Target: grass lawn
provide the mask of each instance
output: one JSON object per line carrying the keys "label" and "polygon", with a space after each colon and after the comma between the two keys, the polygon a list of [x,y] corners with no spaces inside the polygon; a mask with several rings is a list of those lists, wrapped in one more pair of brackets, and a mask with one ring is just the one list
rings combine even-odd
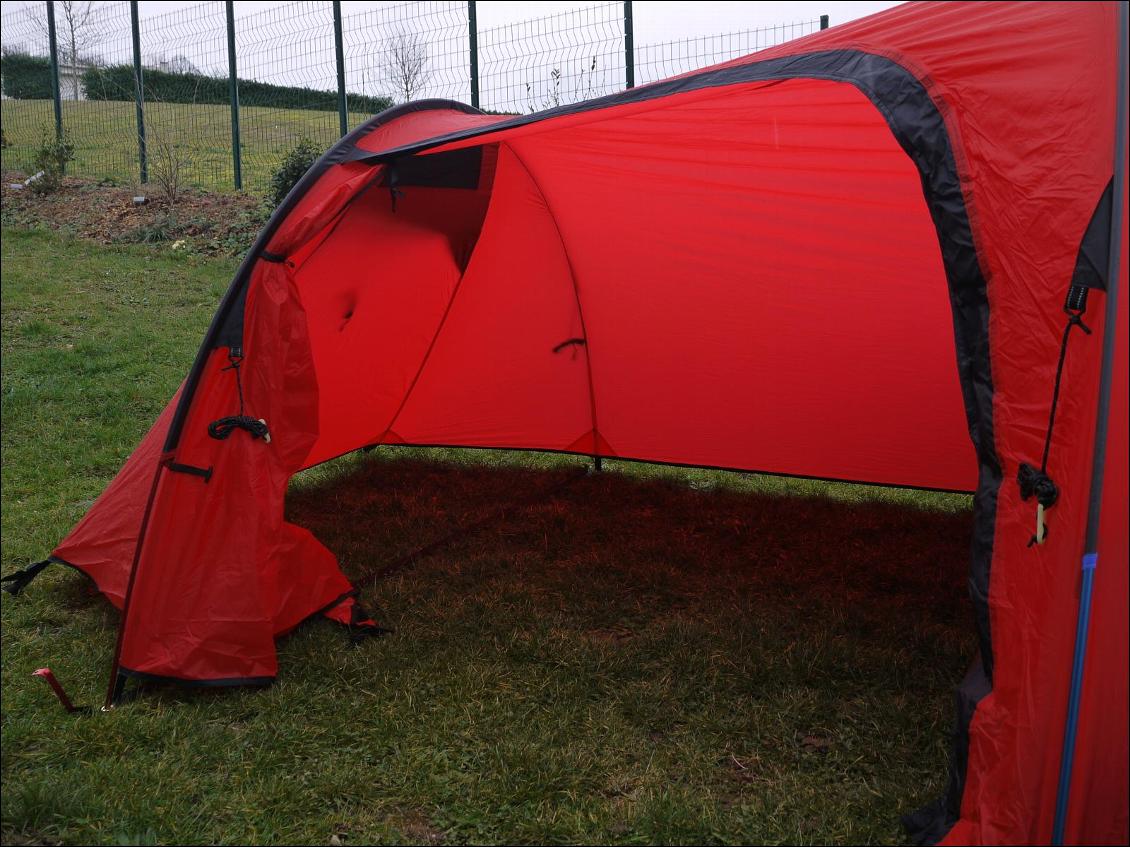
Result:
{"label": "grass lawn", "polygon": [[[942,791],[951,718],[950,692],[974,650],[964,584],[971,517],[967,497],[606,462],[607,469],[450,545],[399,575],[364,590],[366,602],[396,633],[352,648],[340,627],[314,620],[280,642],[279,681],[262,691],[151,688],[110,715],[67,716],[31,671],[49,663],[78,703],[100,702],[118,616],[76,573],[50,568],[19,598],[2,595],[2,832],[4,843],[330,843],[571,842],[624,843],[730,842],[897,843],[899,817]],[[2,565],[5,573],[46,555],[107,483],[180,381],[236,263],[131,247],[107,248],[49,232],[3,231]],[[550,485],[585,462],[575,457],[388,448],[327,464],[295,478],[288,506],[291,519],[310,528],[340,556],[347,574],[359,578],[417,546]]]}
{"label": "grass lawn", "polygon": [[[233,190],[231,114],[229,105],[186,104],[153,102],[146,105],[147,130],[152,143],[167,137],[183,159],[184,183],[195,187],[224,191]],[[140,178],[135,107],[132,101],[62,101],[63,125],[75,147],[75,160],[67,171],[76,176],[134,184]],[[287,152],[304,136],[327,148],[340,136],[338,112],[260,107],[242,103],[240,113],[243,181],[245,189],[264,194],[272,173]],[[31,160],[45,127],[54,132],[53,104],[50,100],[4,100],[0,108],[5,135],[10,145],[2,153],[2,169],[31,172]],[[355,127],[372,115],[368,113],[349,113],[349,127]],[[150,157],[158,155],[155,146]]]}

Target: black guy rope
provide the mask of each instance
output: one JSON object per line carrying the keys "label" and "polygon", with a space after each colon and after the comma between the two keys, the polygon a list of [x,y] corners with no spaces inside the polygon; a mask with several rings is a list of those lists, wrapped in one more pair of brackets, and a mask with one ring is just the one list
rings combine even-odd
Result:
{"label": "black guy rope", "polygon": [[523,499],[506,505],[494,512],[465,526],[459,527],[439,538],[403,555],[354,583],[355,587],[370,586],[408,568],[413,564],[461,538],[469,536],[493,523],[500,521],[516,510],[527,508],[552,497],[568,488],[580,479],[590,474],[587,468],[577,474],[571,475],[542,491],[536,492]]}
{"label": "black guy rope", "polygon": [[1072,329],[1077,326],[1088,336],[1093,332],[1081,319],[1086,310],[1088,289],[1080,285],[1073,285],[1069,290],[1063,310],[1068,317],[1062,336],[1049,416],[1041,463],[1038,469],[1027,463],[1020,463],[1017,478],[1022,501],[1035,497],[1038,505],[1036,530],[1028,543],[1028,547],[1043,543],[1047,536],[1044,512],[1057,502],[1059,494],[1058,487],[1047,471],[1067,349]]}
{"label": "black guy rope", "polygon": [[241,348],[231,348],[229,352],[229,365],[221,370],[234,370],[239,401],[239,414],[234,416],[227,416],[211,422],[208,426],[208,433],[214,439],[225,440],[237,429],[242,429],[248,432],[253,439],[262,438],[266,443],[270,443],[270,432],[265,420],[254,418],[245,414],[245,404],[240,373],[240,369],[243,359]]}

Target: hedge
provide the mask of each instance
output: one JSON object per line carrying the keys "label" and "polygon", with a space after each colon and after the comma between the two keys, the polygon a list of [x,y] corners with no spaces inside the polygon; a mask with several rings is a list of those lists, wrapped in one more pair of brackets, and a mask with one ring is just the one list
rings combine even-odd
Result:
{"label": "hedge", "polygon": [[52,95],[50,64],[48,58],[16,53],[6,53],[0,57],[0,73],[3,79],[3,94],[14,99],[50,99]]}
{"label": "hedge", "polygon": [[[143,75],[146,100],[169,103],[229,104],[229,81],[227,77],[144,69]],[[241,105],[326,111],[335,111],[338,107],[337,92],[301,87],[283,86],[242,79],[238,81]],[[102,68],[93,68],[82,74],[87,100],[133,100],[134,78],[132,65],[119,65]],[[393,101],[388,97],[347,94],[350,111],[380,112],[391,106]]]}

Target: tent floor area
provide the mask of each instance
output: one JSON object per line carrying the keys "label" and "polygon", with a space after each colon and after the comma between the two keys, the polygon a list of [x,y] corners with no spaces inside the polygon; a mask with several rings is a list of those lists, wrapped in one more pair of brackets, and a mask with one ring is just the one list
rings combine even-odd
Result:
{"label": "tent floor area", "polygon": [[[351,455],[298,475],[288,500],[288,517],[323,538],[358,581],[401,555],[514,503],[516,509],[362,591],[372,610],[397,632],[353,647],[340,626],[315,620],[279,642],[282,671],[271,688],[217,691],[155,686],[113,715],[68,716],[28,673],[48,663],[78,704],[94,704],[102,690],[118,615],[76,572],[51,567],[17,599],[3,593],[3,841],[44,843],[259,842],[293,843],[452,842],[900,842],[897,818],[941,793],[953,713],[950,692],[975,650],[965,580],[971,518],[968,497],[609,461],[602,475],[577,477],[588,461],[571,455],[389,448]],[[231,267],[229,262],[130,248],[107,248],[53,234],[5,229],[3,236],[3,565],[9,571],[49,544],[90,504],[174,389]]]}
{"label": "tent floor area", "polygon": [[[177,836],[322,841],[335,832],[357,842],[588,842],[898,842],[897,816],[941,794],[952,713],[949,691],[974,651],[962,567],[970,523],[965,498],[610,462],[601,475],[577,477],[578,458],[495,452],[390,448],[351,456],[299,476],[290,497],[288,518],[315,531],[343,560],[357,582],[422,543],[521,504],[361,592],[393,634],[352,647],[332,623],[313,622],[279,643],[283,673],[267,692],[213,692],[149,686],[125,719],[85,731],[41,703],[22,704],[10,718],[16,754],[9,763],[6,821],[23,824],[59,812],[132,819],[129,797],[158,780]],[[84,604],[83,578],[69,574],[47,600]],[[112,792],[84,783],[94,772],[113,782]],[[55,777],[45,779],[44,756],[60,757]],[[70,757],[98,763],[81,776]],[[16,635],[14,654],[34,648]]]}

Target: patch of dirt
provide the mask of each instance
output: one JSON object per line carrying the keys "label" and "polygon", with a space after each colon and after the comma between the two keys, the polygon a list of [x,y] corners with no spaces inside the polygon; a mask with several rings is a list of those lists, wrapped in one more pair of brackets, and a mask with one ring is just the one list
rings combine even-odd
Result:
{"label": "patch of dirt", "polygon": [[407,812],[395,822],[396,827],[405,837],[408,842],[421,844],[442,844],[444,840],[442,832],[431,825],[427,817],[419,812]]}
{"label": "patch of dirt", "polygon": [[832,740],[826,736],[813,734],[811,735],[805,735],[800,742],[801,747],[806,750],[816,752],[826,752],[832,745]]}
{"label": "patch of dirt", "polygon": [[[60,230],[105,244],[137,243],[177,245],[177,249],[208,255],[240,255],[249,248],[272,211],[260,198],[237,193],[225,194],[186,189],[172,205],[152,185],[137,189],[66,177],[59,191],[41,196],[26,188],[13,188],[25,178],[18,172],[5,172],[0,183],[0,218],[5,226]],[[140,204],[134,202],[134,196],[145,196],[147,202]]]}

